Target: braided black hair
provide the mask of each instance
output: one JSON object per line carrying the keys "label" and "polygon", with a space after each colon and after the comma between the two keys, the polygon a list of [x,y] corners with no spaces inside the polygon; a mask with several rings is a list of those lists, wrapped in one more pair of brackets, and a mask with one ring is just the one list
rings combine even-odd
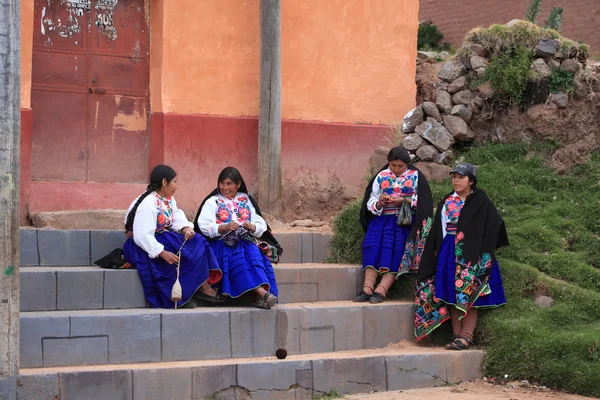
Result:
{"label": "braided black hair", "polygon": [[128,214],[125,226],[125,231],[130,233],[133,229],[133,225],[137,209],[141,203],[149,194],[162,188],[162,182],[165,178],[168,184],[170,182],[175,178],[177,174],[171,167],[164,165],[156,165],[153,169],[150,176],[150,181],[145,192],[139,197],[134,206]]}
{"label": "braided black hair", "polygon": [[388,163],[389,162],[390,162],[398,160],[404,162],[407,166],[411,163],[410,153],[404,147],[400,146],[396,146],[390,150],[387,156]]}

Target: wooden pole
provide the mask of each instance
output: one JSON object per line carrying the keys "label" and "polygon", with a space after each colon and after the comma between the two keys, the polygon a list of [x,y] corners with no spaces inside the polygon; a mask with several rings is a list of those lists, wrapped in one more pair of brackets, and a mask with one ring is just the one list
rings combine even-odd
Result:
{"label": "wooden pole", "polygon": [[16,399],[16,380],[19,373],[19,240],[20,235],[19,178],[20,150],[20,0],[0,0],[0,111],[0,173],[0,399],[11,400]]}
{"label": "wooden pole", "polygon": [[260,0],[260,95],[259,118],[258,163],[258,195],[262,208],[273,217],[279,217],[281,213],[281,193],[282,189],[281,172],[281,36],[280,0]]}

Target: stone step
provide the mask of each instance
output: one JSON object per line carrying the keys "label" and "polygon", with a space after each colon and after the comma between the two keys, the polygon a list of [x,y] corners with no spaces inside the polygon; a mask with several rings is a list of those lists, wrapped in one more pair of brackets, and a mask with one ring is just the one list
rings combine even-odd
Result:
{"label": "stone step", "polygon": [[351,351],[290,356],[281,361],[274,357],[139,364],[27,369],[21,369],[17,398],[32,400],[42,399],[113,400],[186,400],[192,399],[271,400],[308,400],[334,390],[342,394],[377,392],[433,387],[482,378],[481,364],[484,354],[482,350],[448,351],[438,348],[427,348],[401,343],[383,349]]}
{"label": "stone step", "polygon": [[[137,270],[114,270],[91,266],[82,267],[22,267],[20,273],[21,311],[42,311],[143,308],[147,306]],[[331,301],[338,300],[350,300],[361,290],[363,275],[359,266],[351,265],[323,264],[305,263],[307,264],[281,264],[274,266],[279,289],[279,303]]]}
{"label": "stone step", "polygon": [[376,305],[346,301],[334,301],[319,303],[296,303],[279,305],[270,311],[249,307],[229,307],[170,310],[158,309],[104,310],[31,312],[20,313],[20,362],[22,367],[29,367],[183,361],[268,356],[273,355],[278,348],[285,347],[289,354],[299,354],[377,348],[405,339],[413,340],[414,305],[410,302],[390,301]]}
{"label": "stone step", "polygon": [[[125,239],[123,231],[99,230],[63,230],[22,228],[20,232],[21,252],[21,266],[75,266],[90,265],[116,248],[121,248]],[[281,263],[304,263],[323,262],[329,254],[329,244],[333,234],[326,232],[275,232],[274,234],[284,249]]]}

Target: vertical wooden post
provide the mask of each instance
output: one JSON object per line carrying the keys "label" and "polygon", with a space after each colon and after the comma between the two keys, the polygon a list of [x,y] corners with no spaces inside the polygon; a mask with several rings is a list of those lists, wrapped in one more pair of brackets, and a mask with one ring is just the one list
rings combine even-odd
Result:
{"label": "vertical wooden post", "polygon": [[0,0],[0,111],[0,173],[0,399],[11,400],[16,399],[16,379],[19,373],[19,239],[20,235],[19,178],[20,154],[20,0]]}
{"label": "vertical wooden post", "polygon": [[258,194],[261,206],[271,216],[277,217],[281,216],[281,193],[282,189],[281,174],[281,39],[280,0],[260,0],[260,97],[259,120],[258,161]]}

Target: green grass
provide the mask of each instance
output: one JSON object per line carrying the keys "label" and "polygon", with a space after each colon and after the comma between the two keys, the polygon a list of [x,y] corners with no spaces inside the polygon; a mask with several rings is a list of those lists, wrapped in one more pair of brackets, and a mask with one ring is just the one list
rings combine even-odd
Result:
{"label": "green grass", "polygon": [[[527,145],[521,143],[489,145],[470,149],[462,154],[466,160],[477,165],[479,186],[492,198],[506,222],[511,245],[497,252],[509,304],[495,310],[482,312],[476,339],[486,347],[485,374],[503,378],[506,373],[510,379],[526,379],[546,386],[600,398],[600,153],[594,153],[588,163],[565,175],[559,175],[545,165],[554,149],[552,145]],[[331,262],[360,263],[360,245],[363,235],[358,222],[359,203],[355,202],[335,219]],[[398,298],[413,299],[411,279],[400,279],[394,286],[390,295]],[[441,184],[431,184],[435,203],[450,190],[449,181]],[[550,295],[555,303],[551,308],[540,308],[533,303],[537,294]],[[450,329],[444,327],[432,334],[432,342],[437,343],[445,341]]]}
{"label": "green grass", "polygon": [[313,397],[314,400],[326,400],[339,399],[344,397],[336,391],[338,390],[332,389],[329,393],[322,395]]}

